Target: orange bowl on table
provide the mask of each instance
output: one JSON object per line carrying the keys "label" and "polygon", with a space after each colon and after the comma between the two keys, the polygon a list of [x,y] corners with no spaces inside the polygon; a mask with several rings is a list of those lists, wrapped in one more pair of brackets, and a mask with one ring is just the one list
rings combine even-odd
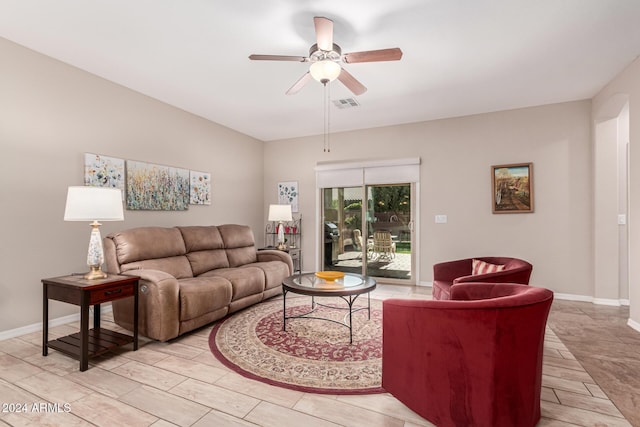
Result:
{"label": "orange bowl on table", "polygon": [[316,272],[315,275],[319,278],[323,279],[327,282],[332,282],[343,277],[344,277],[345,273],[344,272],[334,271],[323,271],[319,272]]}

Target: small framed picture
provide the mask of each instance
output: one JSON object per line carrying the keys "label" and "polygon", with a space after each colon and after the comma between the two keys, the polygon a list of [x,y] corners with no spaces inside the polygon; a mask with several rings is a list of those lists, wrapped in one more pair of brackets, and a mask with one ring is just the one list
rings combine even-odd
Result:
{"label": "small framed picture", "polygon": [[211,205],[211,174],[207,172],[201,172],[190,170],[190,204],[195,205]]}
{"label": "small framed picture", "polygon": [[298,181],[291,181],[287,182],[278,182],[278,204],[290,204],[293,212],[295,213],[298,212]]}
{"label": "small framed picture", "polygon": [[533,163],[522,163],[518,164],[497,165],[491,166],[492,184],[492,191],[493,213],[532,213],[534,209],[533,174]]}

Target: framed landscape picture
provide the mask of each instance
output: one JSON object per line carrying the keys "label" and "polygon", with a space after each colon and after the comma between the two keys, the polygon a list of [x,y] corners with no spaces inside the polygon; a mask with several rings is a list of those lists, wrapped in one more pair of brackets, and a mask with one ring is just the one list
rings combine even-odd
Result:
{"label": "framed landscape picture", "polygon": [[523,163],[521,164],[495,165],[491,166],[492,184],[492,191],[493,213],[530,213],[534,211],[533,172],[533,163]]}

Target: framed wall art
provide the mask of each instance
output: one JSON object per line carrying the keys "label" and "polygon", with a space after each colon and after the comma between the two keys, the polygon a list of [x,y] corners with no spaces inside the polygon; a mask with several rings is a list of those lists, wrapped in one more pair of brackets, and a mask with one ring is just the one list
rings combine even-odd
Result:
{"label": "framed wall art", "polygon": [[287,182],[278,182],[278,204],[290,204],[291,206],[292,212],[298,212],[298,181],[291,181]]}
{"label": "framed wall art", "polygon": [[98,154],[84,153],[84,185],[91,186],[115,188],[121,189],[124,201],[125,187],[125,160],[117,158],[100,155]]}
{"label": "framed wall art", "polygon": [[497,165],[491,166],[493,213],[532,213],[534,209],[533,174],[533,163],[522,163],[518,164]]}
{"label": "framed wall art", "polygon": [[128,210],[155,210],[176,211],[187,210],[189,205],[189,170],[161,165],[127,160],[126,165],[127,187],[126,205]]}
{"label": "framed wall art", "polygon": [[211,174],[206,172],[190,171],[190,204],[195,205],[211,205]]}

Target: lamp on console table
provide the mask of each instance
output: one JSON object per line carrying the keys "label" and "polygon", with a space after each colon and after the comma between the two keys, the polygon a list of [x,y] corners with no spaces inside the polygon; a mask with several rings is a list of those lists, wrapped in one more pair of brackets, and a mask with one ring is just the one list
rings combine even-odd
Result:
{"label": "lamp on console table", "polygon": [[120,189],[88,186],[70,186],[68,190],[64,217],[64,221],[91,221],[92,228],[87,257],[87,264],[91,270],[82,277],[90,280],[107,278],[107,274],[100,269],[104,261],[102,241],[99,229],[100,221],[124,221],[123,211],[122,194]]}
{"label": "lamp on console table", "polygon": [[285,241],[284,232],[284,221],[292,221],[292,216],[291,205],[285,205],[271,204],[269,210],[268,221],[278,221],[277,232],[277,243],[278,241],[277,249],[281,250],[285,250],[284,239]]}

